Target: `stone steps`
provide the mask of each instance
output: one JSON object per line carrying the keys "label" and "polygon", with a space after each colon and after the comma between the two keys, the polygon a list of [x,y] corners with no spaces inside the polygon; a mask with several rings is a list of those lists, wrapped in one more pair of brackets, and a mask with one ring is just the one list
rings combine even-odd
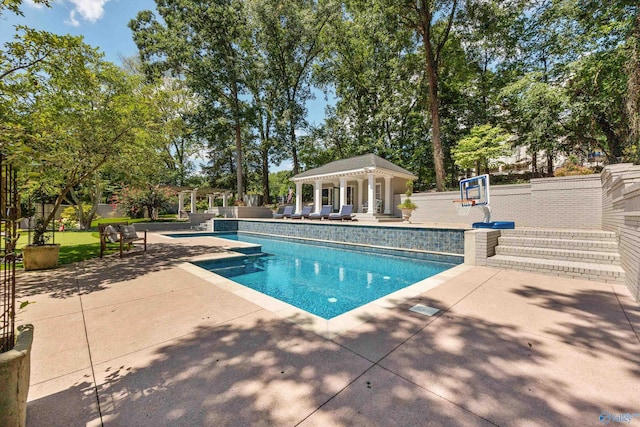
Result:
{"label": "stone steps", "polygon": [[557,238],[517,237],[503,237],[502,234],[498,241],[499,245],[528,247],[562,249],[564,250],[587,251],[610,252],[618,252],[618,247],[617,242],[613,241],[595,240],[576,240]]}
{"label": "stone steps", "polygon": [[620,284],[624,283],[625,273],[620,264],[617,239],[615,233],[595,230],[563,230],[541,229],[517,229],[513,230],[502,230],[496,249],[496,255],[487,259],[487,265],[497,267],[536,272],[538,273]]}
{"label": "stone steps", "polygon": [[555,260],[560,259],[578,262],[589,262],[603,264],[621,265],[620,255],[616,252],[612,251],[603,251],[605,252],[585,250],[561,249],[519,246],[506,246],[500,245],[496,247],[496,255],[517,256],[532,257],[544,259],[551,259]]}
{"label": "stone steps", "polygon": [[211,220],[207,221],[196,226],[191,226],[191,230],[198,231],[212,231],[213,228]]}
{"label": "stone steps", "polygon": [[520,228],[506,230],[502,230],[501,236],[508,237],[551,238],[562,239],[593,240],[606,240],[604,241],[616,240],[616,234],[612,232],[597,230],[554,229]]}

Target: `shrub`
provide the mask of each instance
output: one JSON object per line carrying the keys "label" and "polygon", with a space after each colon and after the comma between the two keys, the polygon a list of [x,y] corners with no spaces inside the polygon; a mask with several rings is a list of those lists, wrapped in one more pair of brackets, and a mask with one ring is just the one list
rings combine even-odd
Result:
{"label": "shrub", "polygon": [[[60,216],[61,224],[64,225],[65,229],[77,229],[79,226],[79,221],[77,207],[73,206],[69,206],[63,210]],[[88,216],[91,210],[91,205],[86,204],[82,204],[81,206],[85,219]],[[99,219],[99,215],[94,215],[93,219]]]}
{"label": "shrub", "polygon": [[158,185],[149,185],[148,187],[140,189],[132,188],[123,188],[114,198],[117,203],[122,206],[127,215],[131,218],[144,218],[145,208],[152,220],[157,219],[158,212],[169,207],[172,202],[172,192],[167,188],[161,187]]}
{"label": "shrub", "polygon": [[554,176],[560,177],[564,176],[587,175],[595,173],[591,168],[580,165],[578,158],[574,156],[570,156],[565,162],[562,167],[559,168],[554,171]]}

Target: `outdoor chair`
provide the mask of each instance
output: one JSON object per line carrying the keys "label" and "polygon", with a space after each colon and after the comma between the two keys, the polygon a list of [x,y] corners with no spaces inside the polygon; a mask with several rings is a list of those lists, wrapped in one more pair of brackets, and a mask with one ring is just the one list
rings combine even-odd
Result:
{"label": "outdoor chair", "polygon": [[339,220],[343,221],[346,220],[350,220],[350,221],[354,220],[354,216],[352,214],[353,206],[351,205],[343,205],[339,213],[331,213],[328,217],[329,220]]}
{"label": "outdoor chair", "polygon": [[330,212],[331,214],[332,206],[330,205],[324,205],[322,208],[320,213],[313,213],[309,214],[309,219],[313,220],[314,219],[325,219],[329,218]]}
{"label": "outdoor chair", "polygon": [[284,206],[280,206],[277,211],[273,213],[273,218],[281,218],[283,213],[284,213]]}
{"label": "outdoor chair", "polygon": [[274,214],[274,216],[273,217],[278,219],[285,218],[290,218],[293,213],[294,207],[289,205],[290,206],[285,206],[283,211],[280,215],[279,213]]}
{"label": "outdoor chair", "polygon": [[290,216],[291,219],[298,219],[309,218],[309,214],[310,215],[312,210],[312,206],[304,206],[301,212],[299,213],[295,213]]}
{"label": "outdoor chair", "polygon": [[134,242],[142,241],[144,252],[147,250],[147,230],[144,230],[144,234],[141,236],[137,234],[134,225],[130,225],[126,222],[119,223],[105,223],[99,224],[100,246],[100,257],[102,258],[108,244],[118,244],[120,257],[122,257],[125,245],[127,246],[127,250],[129,250]]}

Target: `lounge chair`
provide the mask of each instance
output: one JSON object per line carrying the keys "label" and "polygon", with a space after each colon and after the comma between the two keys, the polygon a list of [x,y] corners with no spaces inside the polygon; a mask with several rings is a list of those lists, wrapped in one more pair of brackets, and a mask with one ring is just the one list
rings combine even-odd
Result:
{"label": "lounge chair", "polygon": [[352,214],[353,206],[351,205],[343,205],[339,213],[331,213],[328,217],[329,220],[354,220],[354,218]]}
{"label": "lounge chair", "polygon": [[309,218],[309,214],[310,215],[312,210],[312,206],[304,206],[301,212],[299,213],[295,213],[290,216],[291,219],[298,219]]}
{"label": "lounge chair", "polygon": [[320,213],[315,213],[309,214],[309,219],[313,220],[314,219],[327,219],[331,213],[332,207],[331,205],[324,205],[322,208]]}
{"label": "lounge chair", "polygon": [[293,213],[294,207],[289,205],[290,206],[285,206],[283,211],[281,214],[277,213],[272,217],[277,218],[290,218]]}
{"label": "lounge chair", "polygon": [[273,213],[273,218],[277,218],[276,214],[277,215],[279,215],[278,218],[280,218],[284,211],[284,206],[280,206],[277,211]]}

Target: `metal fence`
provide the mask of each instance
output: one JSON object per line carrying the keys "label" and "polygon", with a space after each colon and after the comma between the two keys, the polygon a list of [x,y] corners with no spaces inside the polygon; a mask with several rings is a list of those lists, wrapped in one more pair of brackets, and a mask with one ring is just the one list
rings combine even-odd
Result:
{"label": "metal fence", "polygon": [[16,177],[15,171],[4,155],[0,154],[0,221],[1,225],[0,252],[2,256],[2,265],[0,291],[0,302],[2,310],[0,320],[0,353],[11,350],[15,343],[15,321],[16,307],[15,303],[16,285],[15,276],[16,254],[15,250],[18,237],[17,230],[17,221],[19,214],[19,204],[17,192]]}

